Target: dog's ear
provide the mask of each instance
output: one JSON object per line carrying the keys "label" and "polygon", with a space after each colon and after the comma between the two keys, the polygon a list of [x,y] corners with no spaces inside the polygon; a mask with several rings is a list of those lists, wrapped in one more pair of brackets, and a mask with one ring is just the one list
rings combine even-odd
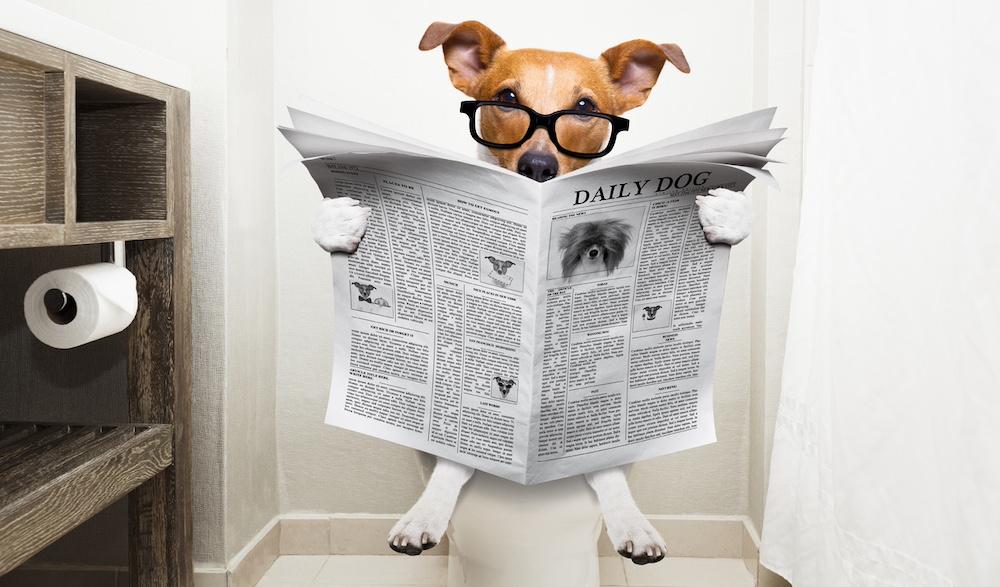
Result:
{"label": "dog's ear", "polygon": [[478,21],[465,21],[458,24],[435,22],[428,27],[419,43],[419,49],[425,51],[442,46],[445,60],[451,81],[456,88],[474,98],[472,93],[476,80],[480,74],[488,68],[497,50],[505,45],[505,41],[490,29]]}
{"label": "dog's ear", "polygon": [[631,40],[606,50],[601,56],[607,65],[611,79],[617,88],[619,95],[619,112],[623,112],[642,105],[646,100],[664,65],[668,61],[683,73],[690,73],[690,68],[681,48],[674,44],[656,44],[646,40]]}

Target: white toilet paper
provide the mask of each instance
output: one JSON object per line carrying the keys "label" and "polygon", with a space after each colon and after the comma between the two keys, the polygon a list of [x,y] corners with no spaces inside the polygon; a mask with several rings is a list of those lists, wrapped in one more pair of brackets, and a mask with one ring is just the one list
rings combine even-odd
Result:
{"label": "white toilet paper", "polygon": [[72,348],[122,331],[131,323],[137,310],[136,278],[126,269],[110,263],[98,263],[89,265],[54,270],[40,276],[28,289],[24,298],[24,312],[28,327],[37,338],[47,345],[62,349]]}

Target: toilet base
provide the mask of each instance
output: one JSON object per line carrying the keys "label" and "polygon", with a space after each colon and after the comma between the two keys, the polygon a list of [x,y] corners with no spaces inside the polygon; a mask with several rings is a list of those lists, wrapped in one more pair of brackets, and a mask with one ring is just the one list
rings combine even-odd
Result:
{"label": "toilet base", "polygon": [[[526,486],[477,471],[462,490],[448,529],[450,547],[448,587],[600,587],[597,544],[602,527],[602,517],[596,497],[582,475],[533,486]],[[432,465],[434,459],[422,454],[421,464]]]}

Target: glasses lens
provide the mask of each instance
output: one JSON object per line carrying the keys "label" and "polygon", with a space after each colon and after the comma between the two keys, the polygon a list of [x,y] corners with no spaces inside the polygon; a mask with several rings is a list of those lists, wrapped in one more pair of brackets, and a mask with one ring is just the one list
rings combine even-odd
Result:
{"label": "glasses lens", "polygon": [[562,148],[576,153],[587,154],[598,154],[605,150],[611,137],[612,127],[611,121],[601,117],[582,114],[564,114],[557,118],[554,125],[557,141]]}
{"label": "glasses lens", "polygon": [[503,145],[512,145],[521,141],[527,133],[530,122],[530,117],[528,113],[516,108],[492,105],[481,105],[476,112],[475,126],[480,138],[488,142]]}

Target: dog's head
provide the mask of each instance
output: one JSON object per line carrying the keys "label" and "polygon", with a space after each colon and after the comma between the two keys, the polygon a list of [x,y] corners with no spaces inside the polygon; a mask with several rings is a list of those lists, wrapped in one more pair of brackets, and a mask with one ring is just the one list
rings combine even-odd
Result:
{"label": "dog's head", "polygon": [[613,272],[624,258],[626,248],[631,238],[631,225],[621,220],[611,219],[610,220],[579,222],[568,229],[560,235],[559,246],[563,252],[562,267],[564,277],[571,277],[581,263],[600,263],[608,273]]}
{"label": "dog's head", "polygon": [[[435,22],[429,26],[419,44],[419,48],[426,51],[441,46],[452,83],[458,89],[476,100],[495,100],[522,104],[543,115],[562,110],[576,110],[619,115],[643,104],[667,61],[686,74],[690,69],[682,50],[675,44],[658,44],[645,40],[631,40],[606,50],[597,60],[572,53],[531,49],[509,50],[501,37],[478,21],[467,21],[457,24]],[[488,149],[498,165],[542,182],[585,165],[589,160],[569,156],[558,151],[543,128],[539,128],[523,145],[512,149]],[[505,119],[483,119],[480,124],[500,126],[489,131],[492,136],[503,137]],[[580,136],[573,139],[578,144],[593,142],[602,143],[607,136]],[[607,134],[602,130],[582,128],[573,132]],[[511,133],[521,135],[522,129],[506,129]]]}
{"label": "dog's head", "polygon": [[506,398],[515,382],[511,379],[504,379],[498,376],[497,375],[494,379],[498,386],[498,389],[503,397]]}
{"label": "dog's head", "polygon": [[369,284],[363,284],[355,281],[351,283],[358,289],[360,295],[368,297],[373,290],[376,289],[376,286]]}
{"label": "dog's head", "polygon": [[495,272],[499,275],[506,275],[507,270],[515,264],[513,261],[505,260],[498,259],[492,256],[487,256],[486,259],[490,261],[493,267]]}
{"label": "dog's head", "polygon": [[648,306],[643,308],[644,314],[642,319],[649,320],[654,320],[658,311],[663,307],[659,305],[654,306]]}

